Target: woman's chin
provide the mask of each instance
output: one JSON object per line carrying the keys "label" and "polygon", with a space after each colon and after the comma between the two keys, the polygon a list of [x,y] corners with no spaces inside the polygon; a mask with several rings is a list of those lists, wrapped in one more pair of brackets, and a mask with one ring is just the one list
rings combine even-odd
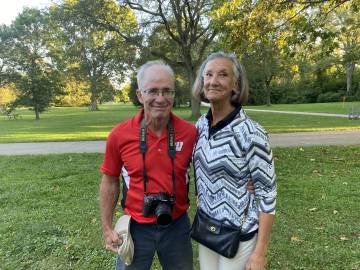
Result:
{"label": "woman's chin", "polygon": [[224,97],[219,95],[213,95],[211,94],[207,96],[206,97],[210,103],[215,103],[222,102],[224,101]]}

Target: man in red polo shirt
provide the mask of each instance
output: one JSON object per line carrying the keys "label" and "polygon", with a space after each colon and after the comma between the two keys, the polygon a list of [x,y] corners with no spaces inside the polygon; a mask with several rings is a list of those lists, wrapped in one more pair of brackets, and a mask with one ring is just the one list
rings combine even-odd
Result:
{"label": "man in red polo shirt", "polygon": [[102,178],[100,190],[100,204],[102,227],[106,248],[115,252],[121,241],[112,227],[113,212],[117,203],[120,191],[119,176],[122,175],[123,184],[122,197],[122,205],[125,213],[131,216],[132,220],[130,229],[134,244],[134,256],[132,264],[127,267],[118,256],[115,269],[136,269],[147,270],[151,268],[153,257],[156,251],[163,269],[192,270],[192,249],[189,234],[190,224],[187,212],[189,206],[188,193],[188,172],[193,148],[196,138],[196,130],[194,126],[174,115],[171,111],[173,105],[175,92],[174,87],[174,73],[169,66],[160,61],[150,61],[143,65],[139,70],[137,77],[138,85],[137,96],[143,107],[137,115],[117,125],[111,132],[108,138],[104,160],[101,166]]}

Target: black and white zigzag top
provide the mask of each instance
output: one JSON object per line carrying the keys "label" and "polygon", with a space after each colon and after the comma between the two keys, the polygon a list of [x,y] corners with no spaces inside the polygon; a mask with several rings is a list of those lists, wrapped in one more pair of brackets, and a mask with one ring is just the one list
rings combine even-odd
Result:
{"label": "black and white zigzag top", "polygon": [[[193,162],[195,170],[199,203],[199,207],[210,216],[227,224],[241,227],[241,220],[246,217],[242,227],[243,233],[248,233],[258,229],[259,211],[266,213],[274,214],[276,201],[276,187],[273,157],[266,131],[258,124],[249,118],[242,109],[238,107],[236,114],[230,122],[222,128],[209,136],[209,121],[205,115],[201,116],[196,125],[199,137],[194,150]],[[245,186],[251,177],[255,186],[255,195],[248,192]],[[243,213],[248,204],[247,216]]]}

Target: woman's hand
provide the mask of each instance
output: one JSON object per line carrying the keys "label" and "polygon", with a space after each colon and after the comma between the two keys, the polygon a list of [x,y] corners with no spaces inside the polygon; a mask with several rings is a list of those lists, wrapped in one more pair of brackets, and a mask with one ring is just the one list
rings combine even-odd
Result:
{"label": "woman's hand", "polygon": [[249,258],[246,265],[246,270],[265,270],[266,262],[266,258],[264,255],[258,254],[254,252],[253,252]]}

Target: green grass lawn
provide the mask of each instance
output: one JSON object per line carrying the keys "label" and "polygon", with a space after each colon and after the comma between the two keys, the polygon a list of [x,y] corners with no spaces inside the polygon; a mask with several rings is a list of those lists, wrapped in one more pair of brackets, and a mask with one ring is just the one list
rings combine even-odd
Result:
{"label": "green grass lawn", "polygon": [[[90,140],[104,140],[113,126],[120,121],[128,118],[132,116],[137,112],[137,108],[131,105],[118,104],[100,105],[100,111],[92,112],[85,108],[51,108],[46,112],[42,114],[39,121],[35,121],[33,112],[26,109],[19,109],[15,112],[20,114],[22,118],[15,120],[9,120],[4,117],[0,117],[0,143],[11,142],[47,141]],[[260,112],[253,112],[249,111],[248,113],[253,119],[258,121],[270,133],[288,132],[360,129],[360,121],[343,118],[284,114]],[[276,105],[269,107],[264,107],[260,106],[247,108],[273,109],[278,110],[286,109],[297,111],[305,111],[339,113],[342,106],[350,106],[350,104],[334,103],[323,103],[321,104],[306,104]],[[173,111],[178,115],[189,121],[195,122],[195,120],[190,118],[190,108],[177,108]],[[207,111],[207,108],[202,108],[203,113]]]}
{"label": "green grass lawn", "polygon": [[335,102],[333,103],[319,103],[297,104],[274,104],[269,107],[267,106],[247,106],[248,108],[255,109],[262,109],[266,110],[269,109],[274,110],[285,111],[283,110],[290,111],[311,112],[328,113],[343,114],[347,115],[352,108],[352,107],[356,109],[360,110],[360,102]]}
{"label": "green grass lawn", "polygon": [[[101,237],[98,204],[98,194],[100,174],[98,168],[102,159],[102,154],[66,154],[62,155],[0,157],[0,246],[0,268],[5,270],[20,269],[34,269],[38,270],[49,269],[113,269],[114,257],[111,253],[104,250]],[[277,174],[278,194],[277,213],[268,258],[270,270],[318,269],[343,270],[360,270],[360,229],[359,225],[360,215],[360,146],[332,147],[276,148],[274,154]],[[191,195],[192,207],[190,211],[191,219],[194,215],[194,200],[193,185],[191,185]],[[197,248],[194,244],[195,269],[198,269]],[[156,261],[151,269],[160,269]]]}

